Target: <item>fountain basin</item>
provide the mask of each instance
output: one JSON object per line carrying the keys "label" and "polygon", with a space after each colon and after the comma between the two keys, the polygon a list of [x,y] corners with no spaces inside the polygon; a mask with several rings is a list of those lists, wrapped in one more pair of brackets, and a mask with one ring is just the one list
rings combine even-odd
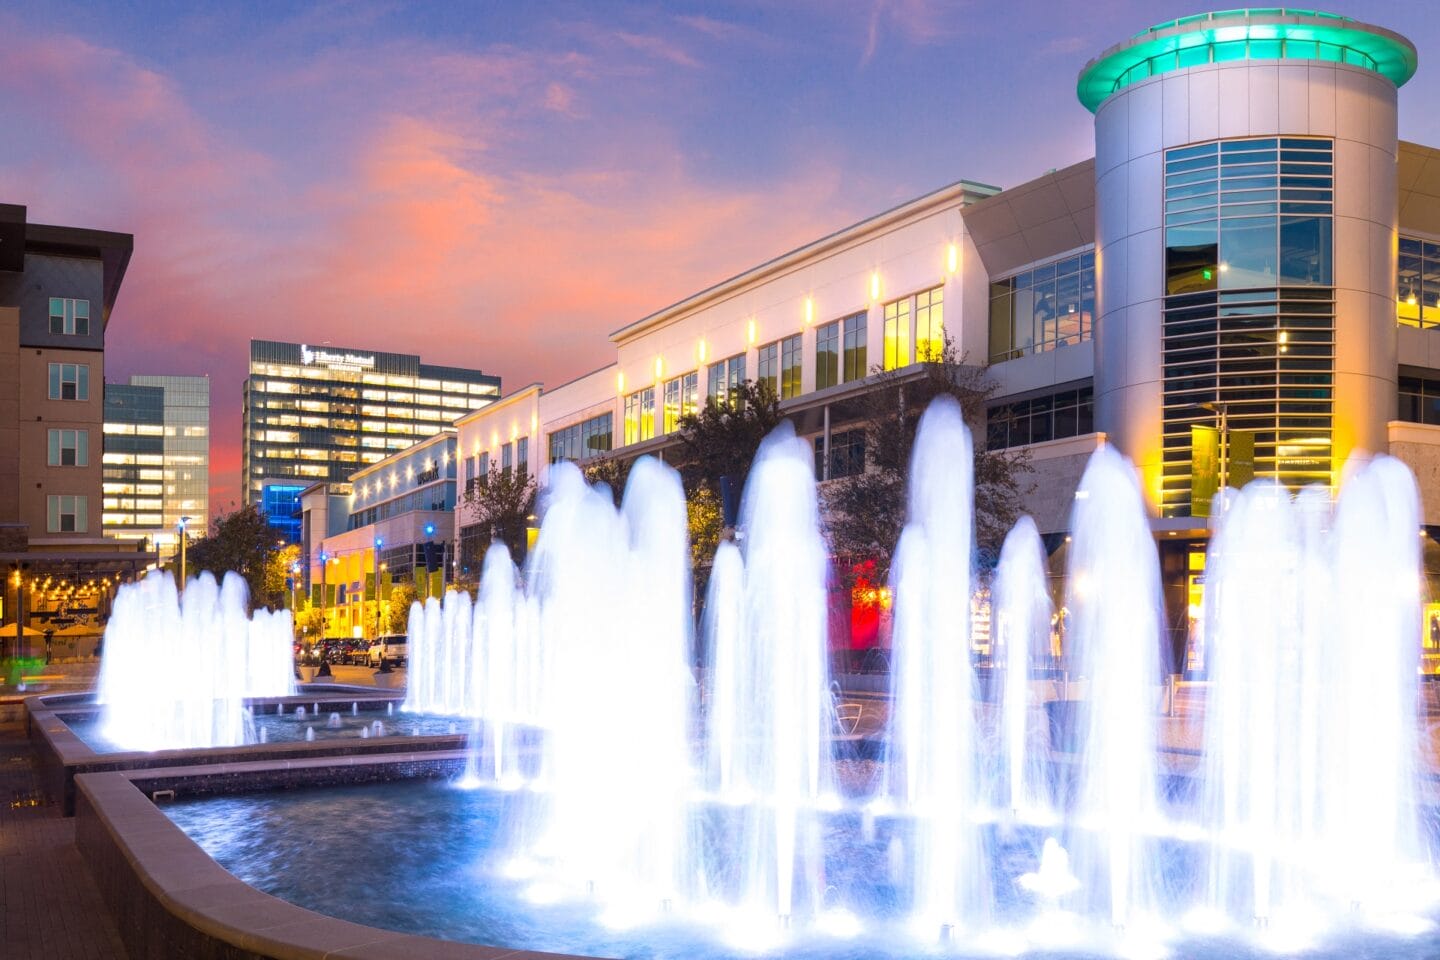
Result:
{"label": "fountain basin", "polygon": [[[230,747],[149,751],[120,751],[86,739],[101,709],[90,694],[72,694],[28,697],[25,702],[28,736],[40,768],[41,781],[50,799],[59,804],[67,817],[75,814],[75,777],[83,773],[267,760],[287,762],[323,756],[359,756],[461,749],[469,723],[462,718],[425,718],[443,726],[443,733],[433,728],[418,735],[359,736],[359,725],[379,719],[390,728],[407,720],[400,710],[403,695],[378,696],[373,688],[332,684],[307,686],[298,697],[257,699],[263,717],[281,705],[292,718],[296,707],[320,706],[318,718],[312,721],[316,739],[308,743],[302,736]],[[344,722],[339,730],[326,727],[329,713],[339,713]],[[359,722],[351,716],[352,703],[358,708]],[[456,733],[449,732],[450,723],[456,724]]]}
{"label": "fountain basin", "polygon": [[[1024,947],[1012,928],[956,933],[950,943],[924,942],[895,917],[896,899],[881,881],[863,902],[865,931],[806,933],[766,947],[733,945],[713,923],[696,932],[664,917],[636,927],[605,920],[583,895],[555,904],[542,900],[516,904],[487,877],[507,856],[502,846],[485,846],[505,831],[494,813],[518,793],[456,790],[446,782],[463,768],[464,754],[452,751],[376,757],[314,758],[286,763],[231,763],[205,769],[167,768],[81,775],[78,779],[77,841],[134,957],[210,954],[250,957],[544,957],[546,948],[574,955],[729,958],[755,956],[842,957],[975,956]],[[1416,959],[1432,954],[1434,933],[1400,934],[1343,918],[1328,935],[1297,948],[1319,959],[1363,954]],[[1224,934],[1180,934],[1149,956],[1268,957],[1284,945],[1264,941],[1270,932],[1235,928]],[[1046,829],[991,827],[997,886],[1011,891],[996,911],[1005,920],[1019,897],[1012,876],[1033,867],[1033,843]],[[884,849],[886,829],[899,830],[904,818],[883,817],[879,837],[851,838],[863,818],[850,808],[825,815],[841,836],[837,848]],[[886,867],[871,853],[833,867],[832,880],[843,891],[874,880]],[[1156,845],[1176,875],[1194,875],[1194,852],[1183,839],[1165,838]],[[1100,950],[1083,941],[1029,949],[1029,956],[1092,957]],[[420,930],[489,941],[489,945],[432,940],[416,934]]]}

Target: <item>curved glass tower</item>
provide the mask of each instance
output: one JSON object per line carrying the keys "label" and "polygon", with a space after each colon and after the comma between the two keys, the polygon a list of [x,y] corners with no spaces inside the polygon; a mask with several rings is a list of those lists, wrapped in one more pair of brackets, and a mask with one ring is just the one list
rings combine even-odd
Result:
{"label": "curved glass tower", "polygon": [[1147,499],[1162,517],[1204,512],[1191,427],[1215,426],[1222,415],[1229,430],[1231,479],[1248,470],[1292,484],[1333,483],[1346,458],[1356,451],[1384,451],[1396,404],[1396,90],[1416,71],[1416,49],[1398,34],[1331,14],[1271,8],[1205,14],[1160,24],[1112,48],[1087,65],[1078,78],[1078,98],[1096,114],[1097,300],[1095,394],[1097,424],[1142,470]]}

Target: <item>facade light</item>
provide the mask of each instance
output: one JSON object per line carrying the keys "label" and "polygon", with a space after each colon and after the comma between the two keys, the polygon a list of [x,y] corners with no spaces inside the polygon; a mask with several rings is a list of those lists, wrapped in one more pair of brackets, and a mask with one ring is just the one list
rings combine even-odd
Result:
{"label": "facade light", "polygon": [[959,252],[957,243],[950,243],[947,248],[947,269],[948,273],[953,274],[957,272],[958,268]]}
{"label": "facade light", "polygon": [[873,271],[870,280],[870,299],[873,301],[879,301],[881,289],[880,282],[880,277],[878,271]]}
{"label": "facade light", "polygon": [[617,393],[622,394],[624,393],[625,385],[625,380],[623,371],[617,372],[616,381],[616,385]]}
{"label": "facade light", "polygon": [[654,374],[657,381],[661,379],[663,367],[662,358],[657,356],[654,362]]}
{"label": "facade light", "polygon": [[812,297],[806,297],[804,304],[804,321],[807,326],[813,323],[814,313],[814,303]]}
{"label": "facade light", "polygon": [[703,364],[706,360],[706,343],[704,339],[699,339],[697,351],[698,361]]}
{"label": "facade light", "polygon": [[757,333],[756,321],[752,317],[747,324],[747,343],[753,346],[756,343]]}

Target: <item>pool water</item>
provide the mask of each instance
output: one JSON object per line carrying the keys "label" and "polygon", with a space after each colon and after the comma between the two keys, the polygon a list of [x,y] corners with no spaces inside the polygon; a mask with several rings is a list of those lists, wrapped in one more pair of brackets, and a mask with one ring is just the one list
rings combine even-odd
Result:
{"label": "pool water", "polygon": [[[718,921],[690,907],[653,915],[641,925],[618,924],[591,899],[517,871],[512,838],[523,834],[541,799],[531,791],[463,790],[440,779],[384,783],[179,801],[161,809],[229,872],[260,890],[321,914],[405,933],[514,948],[605,957],[722,960],[782,955],[793,958],[880,958],[1015,955],[1029,941],[1029,956],[1068,957],[1096,956],[1092,939],[1046,939],[1046,933],[1062,934],[1066,913],[1035,919],[1035,900],[1016,883],[1020,875],[1036,869],[1045,829],[996,826],[986,838],[995,866],[994,928],[971,937],[960,931],[949,944],[913,935],[899,909],[903,896],[889,880],[892,840],[901,829],[897,821],[865,821],[856,811],[840,811],[823,819],[824,870],[828,887],[826,910],[837,906],[865,919],[861,931],[812,923],[775,939],[753,940],[730,913]],[[1344,926],[1320,944],[1262,945],[1253,940],[1215,937],[1171,940],[1144,955],[1160,957],[1274,957],[1277,950],[1327,960],[1360,957],[1418,960],[1440,952],[1440,934],[1429,932],[1398,936]],[[1186,890],[1204,876],[1204,862],[1177,840],[1158,845],[1176,902],[1191,900]],[[711,856],[726,855],[726,810],[712,809],[697,815]],[[1067,950],[1034,952],[1036,942],[1070,944]],[[1058,928],[1036,931],[1042,920]]]}

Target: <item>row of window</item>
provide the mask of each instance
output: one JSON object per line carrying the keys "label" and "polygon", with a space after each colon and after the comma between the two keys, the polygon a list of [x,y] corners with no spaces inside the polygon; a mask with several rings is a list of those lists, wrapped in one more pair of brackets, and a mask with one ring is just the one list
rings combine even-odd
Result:
{"label": "row of window", "polygon": [[83,467],[88,466],[88,430],[80,429],[48,429],[47,462],[48,466],[74,466]]}
{"label": "row of window", "polygon": [[1090,340],[1093,334],[1093,318],[1095,307],[1095,281],[1094,254],[1093,250],[1028,270],[990,283],[989,314],[989,360],[999,362],[1034,353],[1041,353]]}
{"label": "row of window", "polygon": [[611,413],[608,412],[550,433],[548,460],[551,464],[564,460],[583,460],[610,451],[613,444],[613,418]]}
{"label": "row of window", "polygon": [[1094,413],[1093,386],[993,406],[987,412],[987,449],[1001,449],[1087,434],[1094,431]]}
{"label": "row of window", "polygon": [[1440,381],[1413,377],[1401,376],[1398,385],[1398,420],[1435,425],[1440,425]]}
{"label": "row of window", "polygon": [[1440,244],[1402,235],[1399,239],[1396,286],[1398,322],[1403,325],[1425,328],[1440,326]]}

